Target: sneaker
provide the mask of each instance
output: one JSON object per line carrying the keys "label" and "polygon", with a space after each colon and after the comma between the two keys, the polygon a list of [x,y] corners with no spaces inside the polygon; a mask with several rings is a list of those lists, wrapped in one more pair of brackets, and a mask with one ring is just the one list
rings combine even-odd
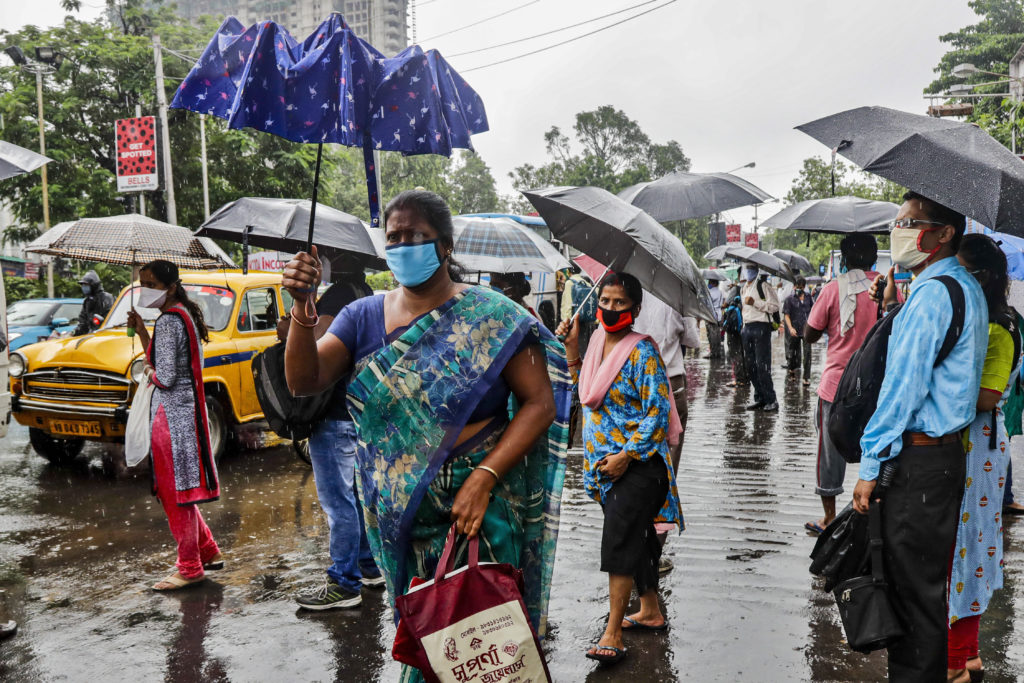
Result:
{"label": "sneaker", "polygon": [[295,599],[300,608],[319,611],[337,608],[351,608],[360,606],[362,601],[361,594],[349,592],[332,581],[327,581],[321,589],[302,594]]}
{"label": "sneaker", "polygon": [[659,576],[663,576],[671,572],[674,568],[672,561],[668,557],[662,556],[659,561],[658,572]]}
{"label": "sneaker", "polygon": [[778,402],[773,402],[765,405],[760,409],[764,412],[774,412],[779,410]]}
{"label": "sneaker", "polygon": [[385,580],[382,574],[378,574],[375,576],[362,576],[360,580],[363,586],[374,588],[383,587],[385,584]]}

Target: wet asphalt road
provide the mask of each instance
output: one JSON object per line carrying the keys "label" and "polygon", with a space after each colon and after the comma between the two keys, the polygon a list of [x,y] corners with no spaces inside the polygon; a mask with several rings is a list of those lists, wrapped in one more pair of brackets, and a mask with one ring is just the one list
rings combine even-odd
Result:
{"label": "wet asphalt road", "polygon": [[[365,590],[362,608],[315,614],[299,612],[292,601],[296,592],[319,585],[326,558],[326,521],[317,504],[311,470],[285,447],[243,451],[222,462],[222,501],[201,508],[229,562],[204,585],[174,594],[154,594],[147,587],[173,570],[174,548],[161,507],[149,494],[148,473],[111,477],[102,472],[100,448],[89,447],[76,467],[52,468],[30,450],[25,429],[14,425],[0,448],[0,620],[18,619],[20,634],[0,645],[0,681],[394,681],[399,668],[389,659],[393,630],[382,592]],[[801,526],[821,513],[813,492],[815,435],[811,424],[819,359],[809,388],[784,380],[777,352],[775,375],[781,408],[777,414],[745,413],[746,391],[728,388],[729,366],[695,358],[687,359],[691,409],[678,481],[688,530],[670,539],[667,550],[677,569],[662,581],[665,610],[672,628],[666,633],[626,634],[629,658],[616,668],[602,669],[582,655],[600,633],[607,610],[607,578],[598,571],[601,509],[581,493],[579,455],[571,454],[550,612],[552,636],[546,644],[555,681],[860,681],[884,679],[884,657],[855,655],[846,649],[832,598],[818,590],[806,567],[813,540]],[[1024,679],[1024,641],[1014,635],[1024,624],[1020,571],[1024,563],[1024,522],[1010,518],[1007,525],[1006,584],[982,620],[982,652],[991,682]],[[856,473],[847,474],[848,498]],[[1024,457],[1017,457],[1018,471],[1024,472]]]}

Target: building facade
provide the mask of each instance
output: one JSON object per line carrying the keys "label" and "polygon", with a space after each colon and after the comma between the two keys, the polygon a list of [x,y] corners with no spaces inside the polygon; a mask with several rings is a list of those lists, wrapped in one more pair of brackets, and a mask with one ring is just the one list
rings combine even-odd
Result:
{"label": "building facade", "polygon": [[285,27],[300,43],[332,12],[340,12],[357,35],[388,56],[393,56],[408,46],[407,12],[409,0],[177,0],[178,13],[190,21],[202,15],[212,15],[220,20],[232,14],[246,25],[262,20],[269,19]]}

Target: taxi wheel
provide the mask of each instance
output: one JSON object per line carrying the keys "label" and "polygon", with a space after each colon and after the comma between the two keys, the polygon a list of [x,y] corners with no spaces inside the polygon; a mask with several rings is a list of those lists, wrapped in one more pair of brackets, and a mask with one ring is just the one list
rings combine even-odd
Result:
{"label": "taxi wheel", "polygon": [[212,454],[215,462],[219,463],[228,446],[231,435],[230,427],[227,422],[222,404],[215,397],[207,396],[206,401]]}
{"label": "taxi wheel", "polygon": [[84,445],[84,439],[64,439],[52,437],[42,430],[35,428],[29,428],[29,440],[34,450],[40,455],[54,464],[65,464],[71,462],[81,451]]}

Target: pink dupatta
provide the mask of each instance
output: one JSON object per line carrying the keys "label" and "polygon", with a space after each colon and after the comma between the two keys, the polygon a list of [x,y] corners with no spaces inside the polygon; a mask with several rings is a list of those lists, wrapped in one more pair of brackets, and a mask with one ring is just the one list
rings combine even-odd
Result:
{"label": "pink dupatta", "polygon": [[[646,339],[651,341],[660,357],[660,350],[657,344],[650,336],[635,332],[631,332],[615,346],[607,357],[602,358],[606,333],[602,327],[598,326],[592,335],[579,377],[579,395],[581,403],[592,409],[597,409],[602,403],[620,371],[639,342]],[[671,385],[666,375],[666,381],[669,385],[669,400],[670,410],[668,434],[669,445],[673,446],[677,444],[683,429],[675,403]]]}

